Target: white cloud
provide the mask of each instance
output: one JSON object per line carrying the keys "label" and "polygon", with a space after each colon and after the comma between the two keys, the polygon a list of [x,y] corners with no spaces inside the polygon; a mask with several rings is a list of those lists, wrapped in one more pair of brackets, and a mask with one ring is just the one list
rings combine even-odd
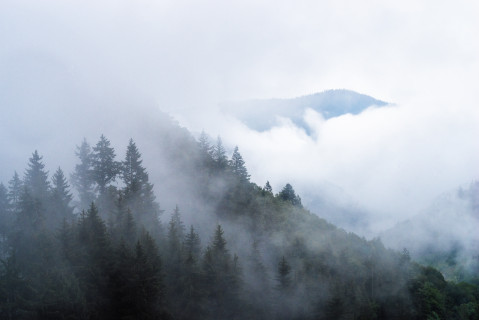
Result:
{"label": "white cloud", "polygon": [[[264,179],[291,180],[305,187],[322,178],[337,184],[370,208],[391,212],[410,212],[421,206],[436,193],[479,177],[477,142],[479,123],[476,92],[479,81],[479,44],[475,38],[479,32],[478,3],[466,0],[453,2],[421,1],[299,1],[289,2],[267,1],[109,1],[4,1],[0,2],[0,98],[2,146],[11,143],[17,148],[1,158],[7,178],[18,162],[24,163],[32,150],[61,139],[49,131],[52,125],[62,120],[36,116],[40,110],[61,111],[65,119],[81,115],[83,128],[72,130],[80,135],[82,130],[104,131],[117,124],[86,120],[101,112],[131,114],[136,104],[155,104],[173,113],[194,132],[204,129],[212,135],[221,134],[227,142],[239,145],[254,177],[261,183]],[[219,101],[253,98],[292,97],[332,88],[347,88],[398,104],[394,108],[370,110],[358,116],[345,116],[325,121],[310,111],[306,117],[317,134],[312,139],[289,122],[264,133],[253,132],[236,122],[224,118],[216,106]],[[50,125],[41,130],[32,125],[31,118]]]}

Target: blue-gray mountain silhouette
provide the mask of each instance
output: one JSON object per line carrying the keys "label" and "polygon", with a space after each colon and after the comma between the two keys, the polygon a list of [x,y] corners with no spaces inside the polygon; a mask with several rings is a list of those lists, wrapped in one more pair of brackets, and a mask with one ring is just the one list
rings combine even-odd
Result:
{"label": "blue-gray mountain silhouette", "polygon": [[299,127],[304,129],[309,135],[309,128],[303,119],[304,113],[307,108],[310,108],[321,114],[326,119],[337,117],[346,114],[358,114],[371,106],[381,107],[389,105],[388,103],[353,91],[341,89],[342,90],[330,90],[322,92],[290,99],[276,99],[250,100],[241,102],[231,103],[224,106],[226,111],[233,115],[253,130],[264,131],[269,129],[278,124],[278,117],[288,118]]}

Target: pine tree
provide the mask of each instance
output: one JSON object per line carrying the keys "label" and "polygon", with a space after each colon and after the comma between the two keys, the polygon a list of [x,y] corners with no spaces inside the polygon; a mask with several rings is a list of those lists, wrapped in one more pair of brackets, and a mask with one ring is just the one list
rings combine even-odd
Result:
{"label": "pine tree", "polygon": [[125,159],[122,163],[121,170],[121,176],[123,181],[125,185],[125,195],[127,199],[139,195],[140,191],[142,190],[143,184],[148,182],[148,176],[145,169],[142,165],[141,155],[132,139],[130,139],[129,144],[127,148]]}
{"label": "pine tree", "polygon": [[24,184],[23,190],[20,197],[18,213],[17,213],[15,221],[16,230],[20,230],[23,232],[30,233],[39,230],[43,225],[45,216],[44,215],[44,206],[41,200],[37,198],[32,195],[30,189]]}
{"label": "pine tree", "polygon": [[236,146],[232,155],[232,157],[230,161],[229,160],[229,165],[232,170],[233,173],[243,182],[248,182],[250,177],[246,168],[245,163],[241,155],[238,150],[238,147]]}
{"label": "pine tree", "polygon": [[112,294],[112,313],[110,318],[115,319],[157,319],[161,309],[162,298],[163,294],[161,274],[161,265],[158,264],[157,253],[149,251],[141,241],[137,241],[133,251],[130,250],[122,243],[116,251],[115,265],[110,281],[109,290]]}
{"label": "pine tree", "polygon": [[277,289],[284,292],[289,290],[291,287],[291,280],[290,276],[291,268],[284,256],[283,256],[278,265],[276,280],[278,281]]}
{"label": "pine tree", "polygon": [[133,215],[129,209],[128,209],[123,221],[122,226],[123,224],[123,230],[121,233],[125,238],[128,244],[133,244],[135,240],[136,242],[137,234],[137,229],[135,220]]}
{"label": "pine tree", "polygon": [[267,319],[272,312],[271,304],[272,304],[269,275],[266,266],[264,265],[262,256],[259,249],[259,244],[256,240],[252,242],[251,249],[247,262],[247,266],[245,276],[250,281],[246,281],[247,286],[246,293],[249,298],[250,304],[249,308],[254,316],[250,316],[250,318]]}
{"label": "pine tree", "polygon": [[216,144],[213,148],[212,157],[215,163],[216,168],[223,170],[227,168],[228,162],[225,149],[223,146],[221,138],[218,136]]}
{"label": "pine tree", "polygon": [[115,180],[119,172],[120,165],[115,159],[116,155],[114,149],[110,145],[110,141],[106,139],[104,135],[101,135],[100,139],[96,145],[93,149],[92,160],[92,172],[93,178],[97,185],[100,195],[104,194],[108,185]]}
{"label": "pine tree", "polygon": [[0,260],[0,318],[5,320],[24,319],[34,319],[34,314],[32,308],[32,302],[34,295],[33,290],[21,271],[16,260],[15,251],[14,253],[4,260]]}
{"label": "pine tree", "polygon": [[73,197],[70,191],[70,187],[60,167],[59,167],[55,173],[52,178],[52,205],[53,213],[54,217],[52,222],[57,225],[65,219],[70,221],[73,217],[73,209],[70,205]]}
{"label": "pine tree", "polygon": [[272,188],[269,182],[270,181],[267,181],[263,189],[266,193],[272,194],[273,192]]}
{"label": "pine tree", "polygon": [[238,257],[235,255],[233,260],[231,257],[226,246],[227,243],[224,237],[224,231],[219,223],[215,230],[212,242],[206,249],[203,261],[203,269],[206,285],[207,296],[209,300],[209,310],[213,317],[224,319],[237,317],[241,305],[239,300],[239,296],[241,273]]}
{"label": "pine tree", "polygon": [[226,248],[226,243],[227,243],[224,237],[224,232],[220,224],[218,224],[214,234],[214,236],[212,244],[212,248],[215,253],[222,255],[226,255],[228,252]]}
{"label": "pine tree", "polygon": [[155,201],[155,196],[153,192],[153,186],[149,181],[149,177],[147,171],[142,165],[141,155],[132,139],[130,139],[126,154],[125,159],[122,163],[121,170],[121,176],[125,185],[124,190],[125,198],[128,205],[136,215],[140,217],[142,222],[147,223],[149,222],[144,220],[144,216],[148,215],[156,220],[161,212],[158,205]]}
{"label": "pine tree", "polygon": [[201,243],[200,238],[198,234],[195,230],[192,224],[190,227],[190,231],[186,234],[185,238],[184,245],[183,245],[186,258],[185,260],[192,259],[196,262],[198,260],[201,250]]}
{"label": "pine tree", "polygon": [[50,184],[48,180],[48,172],[44,171],[45,166],[42,161],[42,157],[38,153],[36,149],[29,160],[28,167],[25,173],[24,180],[24,185],[27,189],[31,196],[35,199],[41,202],[48,198],[49,193],[50,189]]}
{"label": "pine tree", "polygon": [[295,194],[295,192],[292,186],[288,183],[286,185],[281,191],[278,196],[284,201],[288,201],[289,202],[295,206],[302,207],[301,200],[301,198]]}
{"label": "pine tree", "polygon": [[94,183],[93,170],[93,157],[91,148],[85,138],[81,145],[77,147],[75,154],[79,158],[80,162],[79,164],[75,165],[75,170],[71,177],[72,182],[73,186],[77,189],[80,199],[79,208],[83,210],[83,209],[87,209],[91,202],[95,200],[95,195],[93,187]]}
{"label": "pine tree", "polygon": [[10,206],[8,199],[8,192],[6,187],[0,182],[0,260],[6,252],[8,247],[6,242],[7,240],[7,236],[10,232],[12,219],[11,215]]}
{"label": "pine tree", "polygon": [[190,319],[194,318],[201,319],[204,312],[204,299],[203,290],[201,289],[202,279],[202,275],[199,263],[199,259],[201,248],[201,244],[199,236],[195,231],[192,225],[185,238],[184,245],[184,254],[183,271],[180,278],[181,285],[180,308],[179,319]]}
{"label": "pine tree", "polygon": [[16,170],[12,178],[9,182],[8,199],[11,206],[12,210],[14,213],[18,212],[19,208],[19,204],[21,195],[23,191],[23,183],[19,176]]}
{"label": "pine tree", "polygon": [[78,240],[77,244],[80,253],[75,270],[82,286],[82,290],[85,292],[86,306],[90,314],[90,318],[102,319],[107,317],[111,312],[110,298],[108,289],[113,257],[106,226],[104,222],[101,218],[94,203],[92,203],[89,210],[86,213],[82,214],[78,223]]}
{"label": "pine tree", "polygon": [[200,151],[201,156],[205,159],[211,159],[212,157],[213,151],[213,147],[210,145],[208,136],[207,135],[204,131],[202,131],[199,138],[198,143],[198,144]]}
{"label": "pine tree", "polygon": [[168,228],[168,239],[170,254],[177,255],[180,253],[185,231],[185,227],[183,221],[182,223],[180,212],[178,206],[176,206],[171,216]]}
{"label": "pine tree", "polygon": [[168,275],[166,282],[169,294],[168,294],[169,305],[175,315],[181,311],[181,296],[183,291],[181,279],[184,269],[182,245],[184,237],[185,228],[183,223],[181,220],[180,212],[178,206],[176,206],[172,214],[168,227],[168,233],[167,237],[168,243],[168,247],[166,263],[166,268]]}

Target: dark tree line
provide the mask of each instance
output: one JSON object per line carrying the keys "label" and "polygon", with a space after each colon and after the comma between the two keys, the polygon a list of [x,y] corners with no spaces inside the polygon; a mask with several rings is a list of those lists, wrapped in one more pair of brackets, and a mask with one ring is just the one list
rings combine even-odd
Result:
{"label": "dark tree line", "polygon": [[0,183],[0,319],[479,319],[479,293],[477,283],[454,283],[445,281],[441,273],[431,267],[423,267],[411,261],[407,250],[401,253],[386,249],[379,240],[368,241],[331,225],[304,209],[301,200],[289,183],[275,196],[270,184],[260,187],[251,182],[245,163],[237,147],[229,158],[220,138],[212,146],[204,133],[198,142],[189,146],[188,156],[194,160],[195,177],[191,178],[201,199],[212,204],[213,210],[210,214],[210,234],[200,236],[195,225],[185,226],[179,206],[175,207],[163,223],[160,218],[162,212],[153,192],[153,187],[136,144],[130,139],[123,161],[118,161],[109,140],[103,135],[93,148],[84,140],[77,150],[78,163],[70,178],[78,199],[73,199],[73,191],[60,167],[50,178],[39,152],[33,152],[23,178],[15,173],[6,186]]}

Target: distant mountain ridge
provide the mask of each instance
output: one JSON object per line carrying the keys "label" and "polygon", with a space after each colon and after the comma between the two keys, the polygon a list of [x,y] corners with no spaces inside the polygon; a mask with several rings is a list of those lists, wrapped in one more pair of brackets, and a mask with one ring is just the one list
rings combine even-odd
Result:
{"label": "distant mountain ridge", "polygon": [[444,273],[445,277],[457,281],[464,281],[479,274],[479,234],[477,230],[479,223],[479,182],[475,181],[467,189],[461,188],[442,195],[425,211],[409,220],[402,222],[381,234],[381,239],[385,245],[395,249],[407,248],[411,253],[411,257],[424,264],[434,266]]}
{"label": "distant mountain ridge", "polygon": [[384,107],[390,104],[372,97],[349,90],[341,89],[335,89],[289,99],[261,99],[230,103],[227,103],[223,105],[225,111],[231,114],[252,129],[259,131],[264,131],[269,129],[278,124],[278,118],[288,118],[299,127],[304,128],[309,135],[309,128],[303,119],[305,111],[309,108],[319,113],[326,119],[337,117],[346,114],[351,114],[355,115],[360,113],[371,106]]}

